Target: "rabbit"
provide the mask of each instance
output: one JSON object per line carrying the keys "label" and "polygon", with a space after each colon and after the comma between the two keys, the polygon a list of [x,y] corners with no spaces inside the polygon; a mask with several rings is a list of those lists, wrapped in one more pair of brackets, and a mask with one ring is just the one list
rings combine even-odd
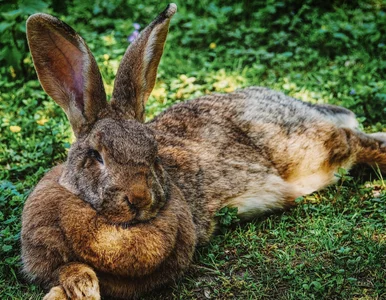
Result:
{"label": "rabbit", "polygon": [[107,102],[102,79],[94,58],[83,39],[68,25],[47,14],[37,14],[30,16],[27,22],[27,38],[40,83],[49,96],[61,106],[68,118],[76,138],[70,149],[66,162],[55,167],[44,176],[27,199],[23,208],[21,239],[23,270],[30,280],[39,284],[48,291],[43,299],[100,299],[101,295],[119,298],[136,298],[179,277],[189,268],[196,247],[207,243],[216,229],[215,213],[224,206],[237,207],[239,216],[244,221],[266,213],[293,207],[296,198],[324,188],[337,180],[335,174],[339,168],[350,169],[354,164],[363,163],[379,166],[382,171],[386,171],[386,136],[381,133],[369,135],[359,131],[355,115],[347,109],[329,105],[315,105],[303,102],[267,88],[251,87],[227,94],[212,94],[174,105],[149,122],[145,123],[145,104],[155,84],[157,70],[172,17],[178,8],[170,3],[165,10],[148,25],[128,48],[118,69],[111,101]]}

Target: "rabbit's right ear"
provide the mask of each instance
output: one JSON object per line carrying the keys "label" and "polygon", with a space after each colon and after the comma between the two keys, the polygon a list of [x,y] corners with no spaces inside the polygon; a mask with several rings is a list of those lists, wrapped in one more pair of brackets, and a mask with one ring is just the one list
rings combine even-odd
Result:
{"label": "rabbit's right ear", "polygon": [[35,68],[37,72],[40,83],[49,96],[53,98],[63,109],[66,113],[76,136],[78,136],[88,131],[90,127],[97,119],[107,106],[106,96],[101,75],[94,58],[89,49],[81,37],[69,26],[63,22],[47,14],[33,14],[27,21],[27,37]]}
{"label": "rabbit's right ear", "polygon": [[128,48],[118,69],[113,91],[111,106],[126,118],[132,119],[133,118],[144,123],[144,106],[155,84],[158,65],[160,61],[163,51],[168,32],[170,20],[177,10],[176,4],[171,3],[141,32],[139,36]]}

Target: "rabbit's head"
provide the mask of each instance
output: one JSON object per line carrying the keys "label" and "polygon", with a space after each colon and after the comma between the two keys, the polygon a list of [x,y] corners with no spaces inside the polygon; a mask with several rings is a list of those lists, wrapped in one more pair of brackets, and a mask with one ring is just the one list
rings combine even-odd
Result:
{"label": "rabbit's head", "polygon": [[30,17],[27,22],[27,36],[34,64],[42,87],[65,111],[77,139],[70,149],[65,168],[60,180],[61,184],[85,201],[113,224],[124,225],[139,221],[145,221],[155,216],[168,198],[168,180],[157,155],[157,144],[153,131],[144,124],[144,106],[154,86],[158,67],[167,35],[170,19],[176,11],[176,4],[170,4],[157,18],[144,29],[136,40],[128,47],[118,70],[111,101],[107,102],[101,75],[92,54],[84,41],[71,27],[51,16],[44,14],[37,14]]}

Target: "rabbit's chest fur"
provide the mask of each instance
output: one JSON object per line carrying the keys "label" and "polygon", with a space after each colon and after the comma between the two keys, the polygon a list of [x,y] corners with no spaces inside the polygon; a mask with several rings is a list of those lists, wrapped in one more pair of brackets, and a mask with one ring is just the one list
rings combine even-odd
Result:
{"label": "rabbit's chest fur", "polygon": [[355,130],[357,123],[352,113],[347,110],[328,106],[315,106],[296,100],[281,93],[262,88],[249,88],[232,94],[207,96],[174,106],[150,124],[159,134],[158,138],[160,153],[170,174],[178,184],[189,202],[202,220],[203,209],[208,215],[208,220],[212,219],[214,213],[224,205],[237,206],[242,217],[249,218],[264,212],[293,205],[296,198],[302,195],[311,193],[336,181],[335,174],[339,167],[350,168],[353,163],[351,149],[346,135],[348,131]]}

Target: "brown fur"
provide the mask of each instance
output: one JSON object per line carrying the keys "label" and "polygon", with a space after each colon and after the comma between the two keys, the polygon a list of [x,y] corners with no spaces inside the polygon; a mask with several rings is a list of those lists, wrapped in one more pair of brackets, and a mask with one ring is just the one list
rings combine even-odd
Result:
{"label": "brown fur", "polygon": [[161,57],[170,19],[176,10],[176,5],[170,5],[142,33],[126,52],[118,72],[111,103],[107,103],[100,75],[93,57],[83,40],[72,28],[51,16],[40,14],[31,16],[27,23],[27,35],[34,63],[43,88],[66,112],[77,138],[70,151],[66,162],[54,168],[44,176],[25,203],[22,219],[22,256],[25,274],[48,290],[44,299],[100,299],[100,294],[123,298],[134,298],[175,279],[189,267],[196,246],[208,242],[216,226],[214,215],[221,208],[228,205],[237,207],[241,218],[248,219],[267,212],[292,206],[297,197],[323,188],[337,180],[334,175],[341,166],[348,169],[355,163],[378,164],[382,171],[386,171],[385,134],[367,135],[358,131],[354,115],[346,109],[328,105],[311,105],[267,89],[254,87],[223,95],[210,95],[173,106],[148,124],[143,124],[145,103],[154,85],[158,64]]}

